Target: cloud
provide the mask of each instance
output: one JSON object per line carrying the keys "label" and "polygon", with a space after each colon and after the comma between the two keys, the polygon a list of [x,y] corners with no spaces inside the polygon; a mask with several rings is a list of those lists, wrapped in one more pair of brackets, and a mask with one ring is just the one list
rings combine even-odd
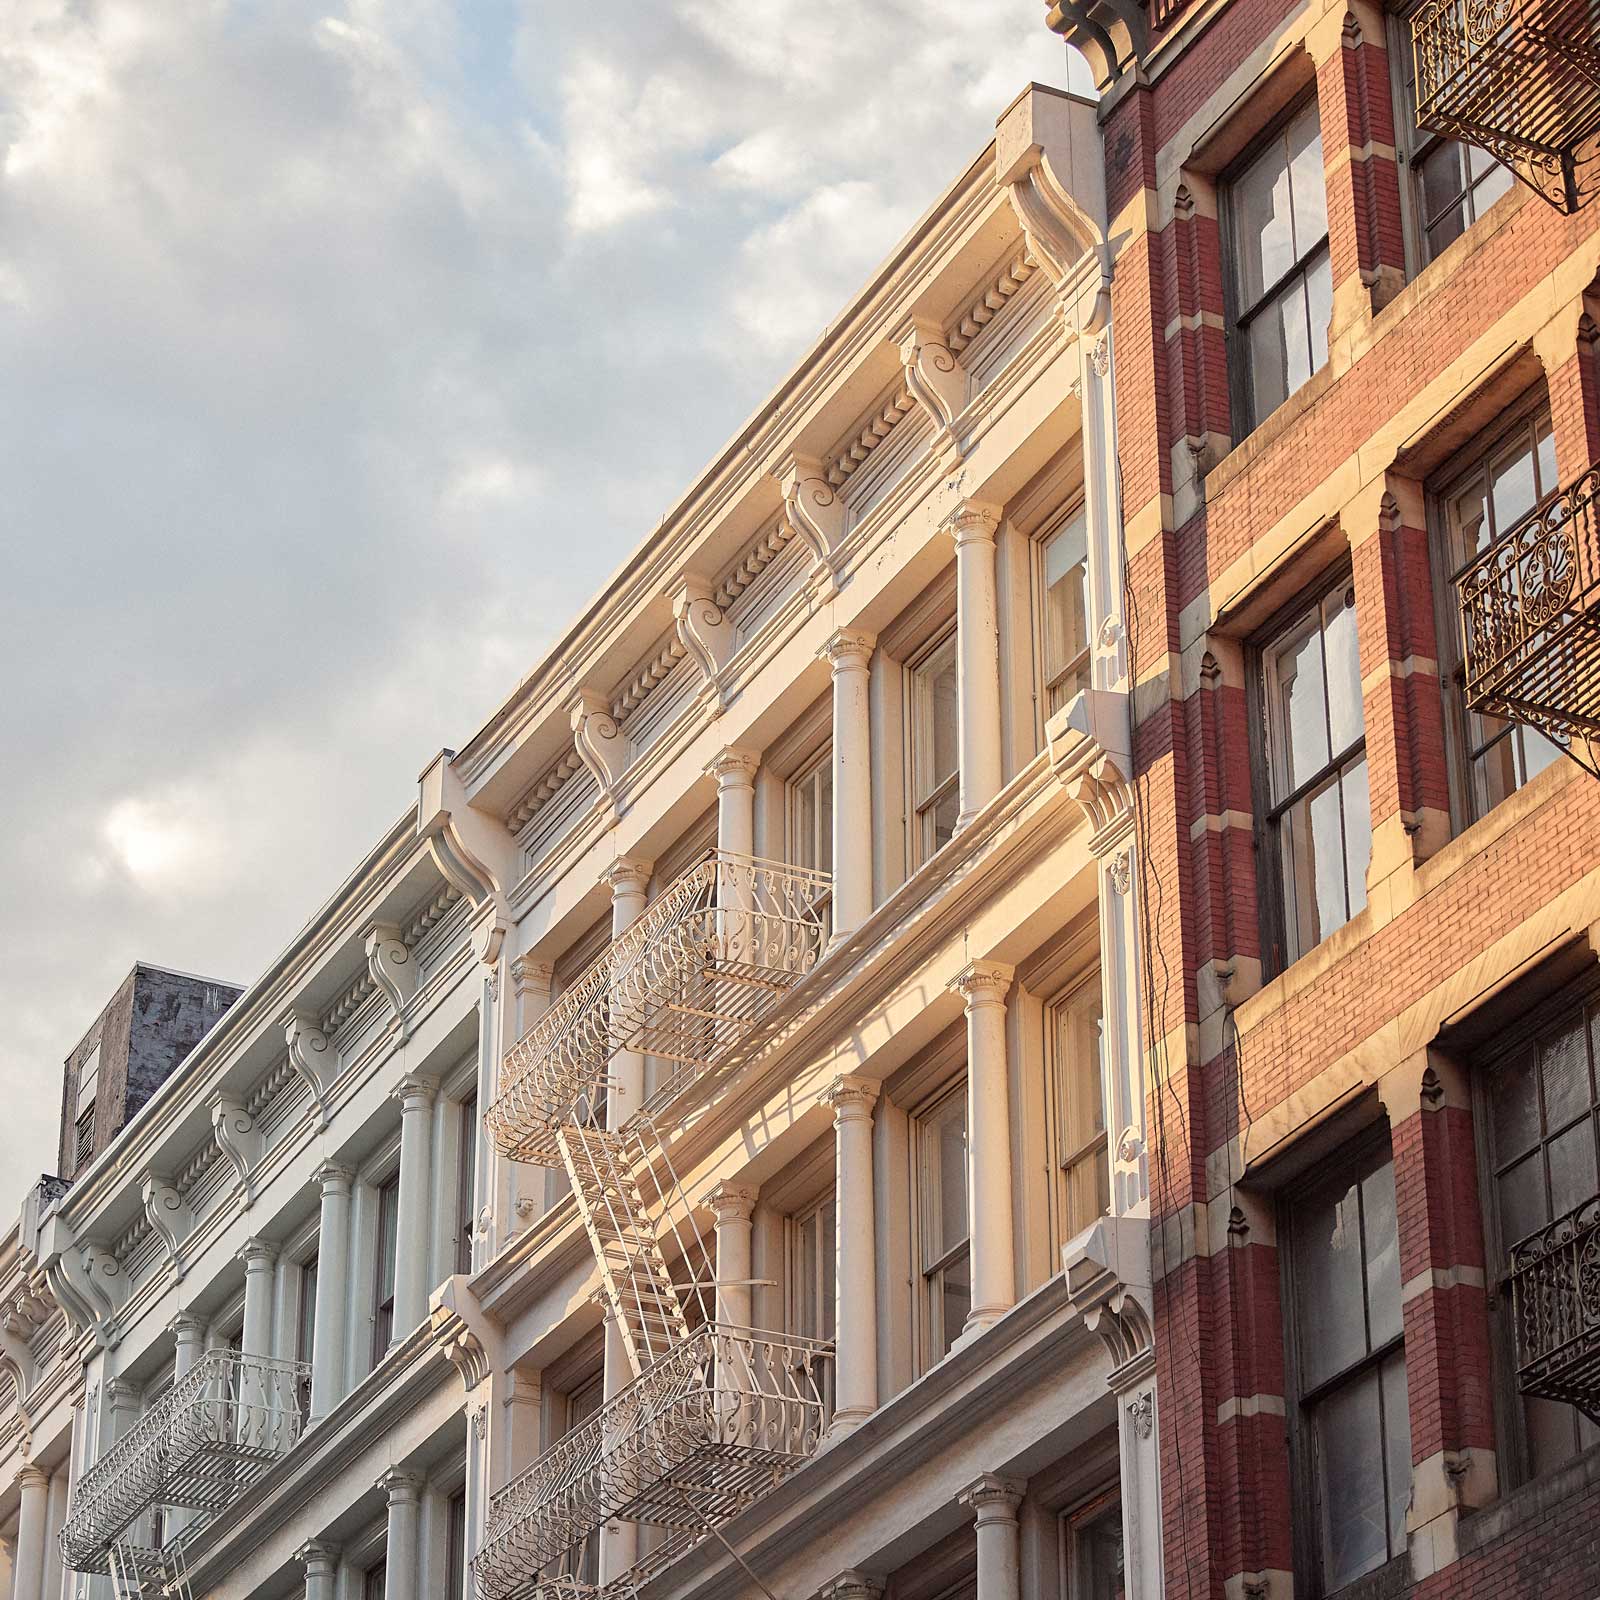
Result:
{"label": "cloud", "polygon": [[1029,76],[1065,81],[1065,51],[1016,0],[674,0],[631,10],[501,0],[14,0],[0,9],[0,473],[6,485],[6,581],[0,588],[9,825],[0,838],[0,1089],[19,1110],[0,1136],[0,1171],[25,1176],[52,1164],[61,1061],[136,957],[238,980],[258,972],[409,802],[426,756],[471,734],[915,216],[982,146],[1000,109]]}

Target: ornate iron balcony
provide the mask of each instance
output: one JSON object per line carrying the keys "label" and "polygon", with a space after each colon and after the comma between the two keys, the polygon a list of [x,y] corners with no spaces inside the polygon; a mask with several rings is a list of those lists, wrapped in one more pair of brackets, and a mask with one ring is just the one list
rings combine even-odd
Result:
{"label": "ornate iron balcony", "polygon": [[184,1520],[178,1539],[188,1543],[209,1520],[232,1504],[268,1466],[294,1446],[302,1431],[301,1384],[308,1371],[304,1364],[215,1351],[208,1353],[80,1478],[60,1540],[64,1563],[80,1573],[110,1573],[114,1568],[155,1573],[169,1568],[170,1539],[159,1548],[153,1532],[157,1512],[170,1528],[174,1511]]}
{"label": "ornate iron balcony", "polygon": [[651,1055],[671,1069],[657,1099],[669,1096],[723,1060],[749,1036],[785,991],[813,968],[822,952],[830,879],[826,873],[715,851],[680,876],[625,934],[596,959],[504,1058],[499,1096],[484,1118],[496,1147],[511,1158],[551,1166],[563,1164],[554,1131],[563,1123],[586,1120],[585,1109],[600,1098],[611,1053],[628,1049]]}
{"label": "ornate iron balcony", "polygon": [[1593,603],[1600,594],[1600,537],[1594,503],[1600,492],[1600,468],[1592,468],[1572,485],[1553,493],[1455,575],[1461,614],[1466,703],[1471,710],[1525,723],[1539,730],[1593,770],[1586,742],[1600,735],[1600,611]]}
{"label": "ornate iron balcony", "polygon": [[1573,1404],[1600,1423],[1600,1197],[1594,1197],[1515,1246],[1511,1253],[1512,1310],[1517,1352],[1519,1386],[1525,1395]]}
{"label": "ornate iron balcony", "polygon": [[1575,212],[1600,186],[1600,0],[1432,0],[1412,18],[1418,121],[1422,128],[1484,148],[1562,212]]}
{"label": "ornate iron balcony", "polygon": [[707,1322],[680,1342],[593,1416],[565,1436],[491,1500],[483,1544],[472,1562],[478,1591],[487,1600],[542,1600],[597,1591],[559,1573],[587,1537],[612,1517],[665,1529],[665,1543],[607,1589],[622,1595],[775,1486],[814,1452],[827,1419],[824,1370],[831,1347],[808,1339]]}

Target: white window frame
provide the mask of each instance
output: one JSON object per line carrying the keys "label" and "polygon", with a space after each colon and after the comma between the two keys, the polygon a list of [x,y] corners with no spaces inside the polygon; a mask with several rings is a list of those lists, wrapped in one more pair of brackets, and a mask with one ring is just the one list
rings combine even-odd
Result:
{"label": "white window frame", "polygon": [[[1105,1068],[1101,976],[1098,965],[1063,989],[1046,1007],[1046,1051],[1055,1106],[1055,1155],[1063,1244],[1111,1211],[1109,1133],[1111,1119]],[[1100,1129],[1078,1127],[1087,1072],[1078,1053],[1084,1046],[1080,1020],[1090,1008],[1102,1032],[1092,1071],[1100,1110]],[[1099,1208],[1092,1217],[1075,1214],[1073,1181],[1079,1167],[1098,1162],[1103,1163],[1106,1175]]]}
{"label": "white window frame", "polygon": [[[939,1147],[935,1128],[946,1112],[958,1105],[965,1124],[967,1080],[965,1069],[928,1098],[912,1116],[913,1246],[918,1285],[915,1309],[916,1344],[919,1371],[927,1371],[944,1358],[961,1331],[944,1328],[945,1275],[964,1261],[968,1268],[970,1300],[970,1199],[965,1209],[963,1238],[947,1245],[935,1256],[930,1254],[929,1206],[939,1189],[938,1174],[930,1174],[930,1156]],[[963,1194],[967,1186],[967,1171],[962,1173]]]}
{"label": "white window frame", "polygon": [[956,731],[957,758],[949,774],[924,776],[924,763],[931,766],[935,744],[931,684],[935,668],[948,651],[952,664],[959,668],[957,627],[953,621],[941,629],[907,666],[907,755],[911,866],[914,871],[936,853],[936,811],[952,794],[960,796],[959,704]]}
{"label": "white window frame", "polygon": [[[1092,599],[1087,504],[1080,496],[1047,522],[1031,539],[1036,647],[1035,693],[1041,725],[1075,697],[1078,689],[1062,698],[1059,705],[1051,703],[1057,686],[1081,674],[1079,689],[1089,687],[1092,658],[1091,606]],[[1084,525],[1084,646],[1068,664],[1052,664],[1047,577],[1047,547],[1080,519]]]}

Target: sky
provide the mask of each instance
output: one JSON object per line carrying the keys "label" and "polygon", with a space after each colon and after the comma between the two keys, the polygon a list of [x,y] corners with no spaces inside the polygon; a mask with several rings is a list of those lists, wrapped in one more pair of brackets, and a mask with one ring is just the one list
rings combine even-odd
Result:
{"label": "sky", "polygon": [[0,1225],[37,1174],[55,1169],[62,1061],[136,960],[248,984],[415,798],[415,776],[434,751],[466,741],[929,203],[985,145],[997,116],[1029,79],[1088,90],[1086,70],[1043,25],[1040,0],[668,0],[629,6],[558,0],[3,0],[0,19],[0,766]]}

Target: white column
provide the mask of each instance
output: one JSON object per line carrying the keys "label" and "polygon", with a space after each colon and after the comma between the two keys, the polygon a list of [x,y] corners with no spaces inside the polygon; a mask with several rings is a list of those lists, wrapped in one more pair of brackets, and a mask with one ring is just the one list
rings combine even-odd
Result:
{"label": "white column", "polygon": [[59,1540],[68,1509],[68,1465],[64,1463],[50,1479],[47,1510],[43,1600],[59,1600],[63,1593],[63,1563]]}
{"label": "white column", "polygon": [[[543,1212],[547,1171],[530,1163],[512,1161],[501,1156],[486,1138],[482,1145],[491,1164],[492,1177],[485,1184],[485,1193],[494,1196],[491,1253],[497,1253],[514,1234],[523,1230]],[[516,1036],[521,1039],[550,1008],[554,981],[554,964],[524,954],[510,961],[510,975],[513,982]],[[486,1083],[480,1091],[480,1106],[487,1109],[499,1092],[499,1058],[489,1061]]]}
{"label": "white column", "polygon": [[410,1335],[426,1317],[430,1275],[429,1242],[431,1237],[433,1104],[439,1087],[437,1078],[408,1073],[392,1093],[401,1106],[401,1136],[397,1201],[397,1237],[393,1336],[396,1343]]}
{"label": "white column", "polygon": [[278,1253],[277,1247],[259,1238],[250,1238],[238,1253],[245,1266],[244,1313],[241,1340],[241,1353],[246,1356],[270,1358],[272,1354],[272,1330],[273,1294]]}
{"label": "white column", "polygon": [[971,1259],[972,1305],[961,1339],[970,1339],[995,1322],[1015,1303],[1016,1281],[1014,1257],[1012,1175],[1008,1070],[1005,1035],[1005,998],[1015,972],[1011,966],[990,961],[970,961],[949,986],[963,997],[967,1026],[968,1212]]}
{"label": "white column", "polygon": [[140,1388],[130,1380],[118,1377],[107,1380],[105,1390],[109,1436],[102,1444],[99,1454],[103,1455],[109,1446],[124,1437],[139,1418],[142,1408],[142,1394]]}
{"label": "white column", "polygon": [[719,857],[718,879],[719,931],[724,958],[734,962],[750,959],[753,927],[749,913],[756,909],[756,887],[752,870],[744,864],[754,855],[754,778],[759,766],[758,754],[729,746],[717,754],[705,769],[717,780]]}
{"label": "white column", "polygon": [[960,1503],[975,1513],[977,1556],[976,1600],[1020,1600],[1019,1530],[1018,1509],[1024,1490],[1023,1483],[986,1473],[961,1493]]}
{"label": "white column", "polygon": [[336,1163],[324,1162],[315,1173],[321,1192],[312,1379],[311,1414],[313,1420],[325,1416],[344,1396],[350,1244],[350,1214],[354,1172]]}
{"label": "white column", "polygon": [[959,737],[960,741],[960,811],[956,829],[964,828],[1000,790],[1002,778],[1000,677],[995,536],[999,521],[999,508],[971,501],[958,509],[952,520],[957,564]]}
{"label": "white column", "polygon": [[20,1505],[15,1564],[14,1590],[15,1600],[43,1600],[50,1479],[49,1472],[35,1463],[28,1463],[18,1474]]}
{"label": "white column", "polygon": [[174,1380],[177,1384],[194,1368],[204,1353],[208,1325],[205,1319],[192,1312],[179,1312],[168,1325],[175,1336]]}
{"label": "white column", "polygon": [[[650,862],[624,857],[616,860],[601,876],[601,881],[610,888],[612,895],[612,938],[619,939],[644,912],[648,885],[654,868]],[[619,1128],[640,1109],[644,1096],[644,1058],[638,1051],[618,1049],[611,1056],[607,1109],[607,1127],[613,1129]]]}
{"label": "white column", "polygon": [[862,1572],[856,1569],[846,1569],[821,1587],[818,1593],[818,1600],[880,1600],[886,1586],[885,1580]]}
{"label": "white column", "polygon": [[336,1588],[339,1559],[339,1546],[312,1539],[296,1550],[294,1558],[302,1566],[305,1576],[305,1600],[336,1600]]}
{"label": "white column", "polygon": [[385,1559],[385,1600],[419,1600],[419,1501],[423,1481],[418,1474],[392,1467],[379,1478],[378,1486],[387,1496],[387,1537]]}
{"label": "white column", "polygon": [[[602,1587],[618,1578],[635,1565],[638,1559],[638,1524],[611,1519],[601,1527],[598,1563],[598,1577]],[[603,1394],[608,1401],[635,1380],[615,1313],[608,1306],[605,1319]]]}
{"label": "white column", "polygon": [[706,1195],[705,1203],[713,1212],[715,1219],[716,1268],[716,1320],[739,1329],[753,1326],[752,1300],[752,1217],[757,1198],[756,1188],[721,1182]]}
{"label": "white column", "polygon": [[864,922],[872,910],[872,859],[871,750],[869,704],[869,666],[876,643],[875,635],[841,628],[830,637],[820,653],[831,667],[833,692],[833,780],[834,942],[840,941]]}
{"label": "white column", "polygon": [[842,1434],[853,1430],[876,1410],[878,1404],[876,1243],[873,1166],[873,1107],[880,1089],[876,1083],[847,1075],[836,1078],[822,1097],[834,1112],[836,1144],[836,1332],[835,1413],[829,1434]]}

